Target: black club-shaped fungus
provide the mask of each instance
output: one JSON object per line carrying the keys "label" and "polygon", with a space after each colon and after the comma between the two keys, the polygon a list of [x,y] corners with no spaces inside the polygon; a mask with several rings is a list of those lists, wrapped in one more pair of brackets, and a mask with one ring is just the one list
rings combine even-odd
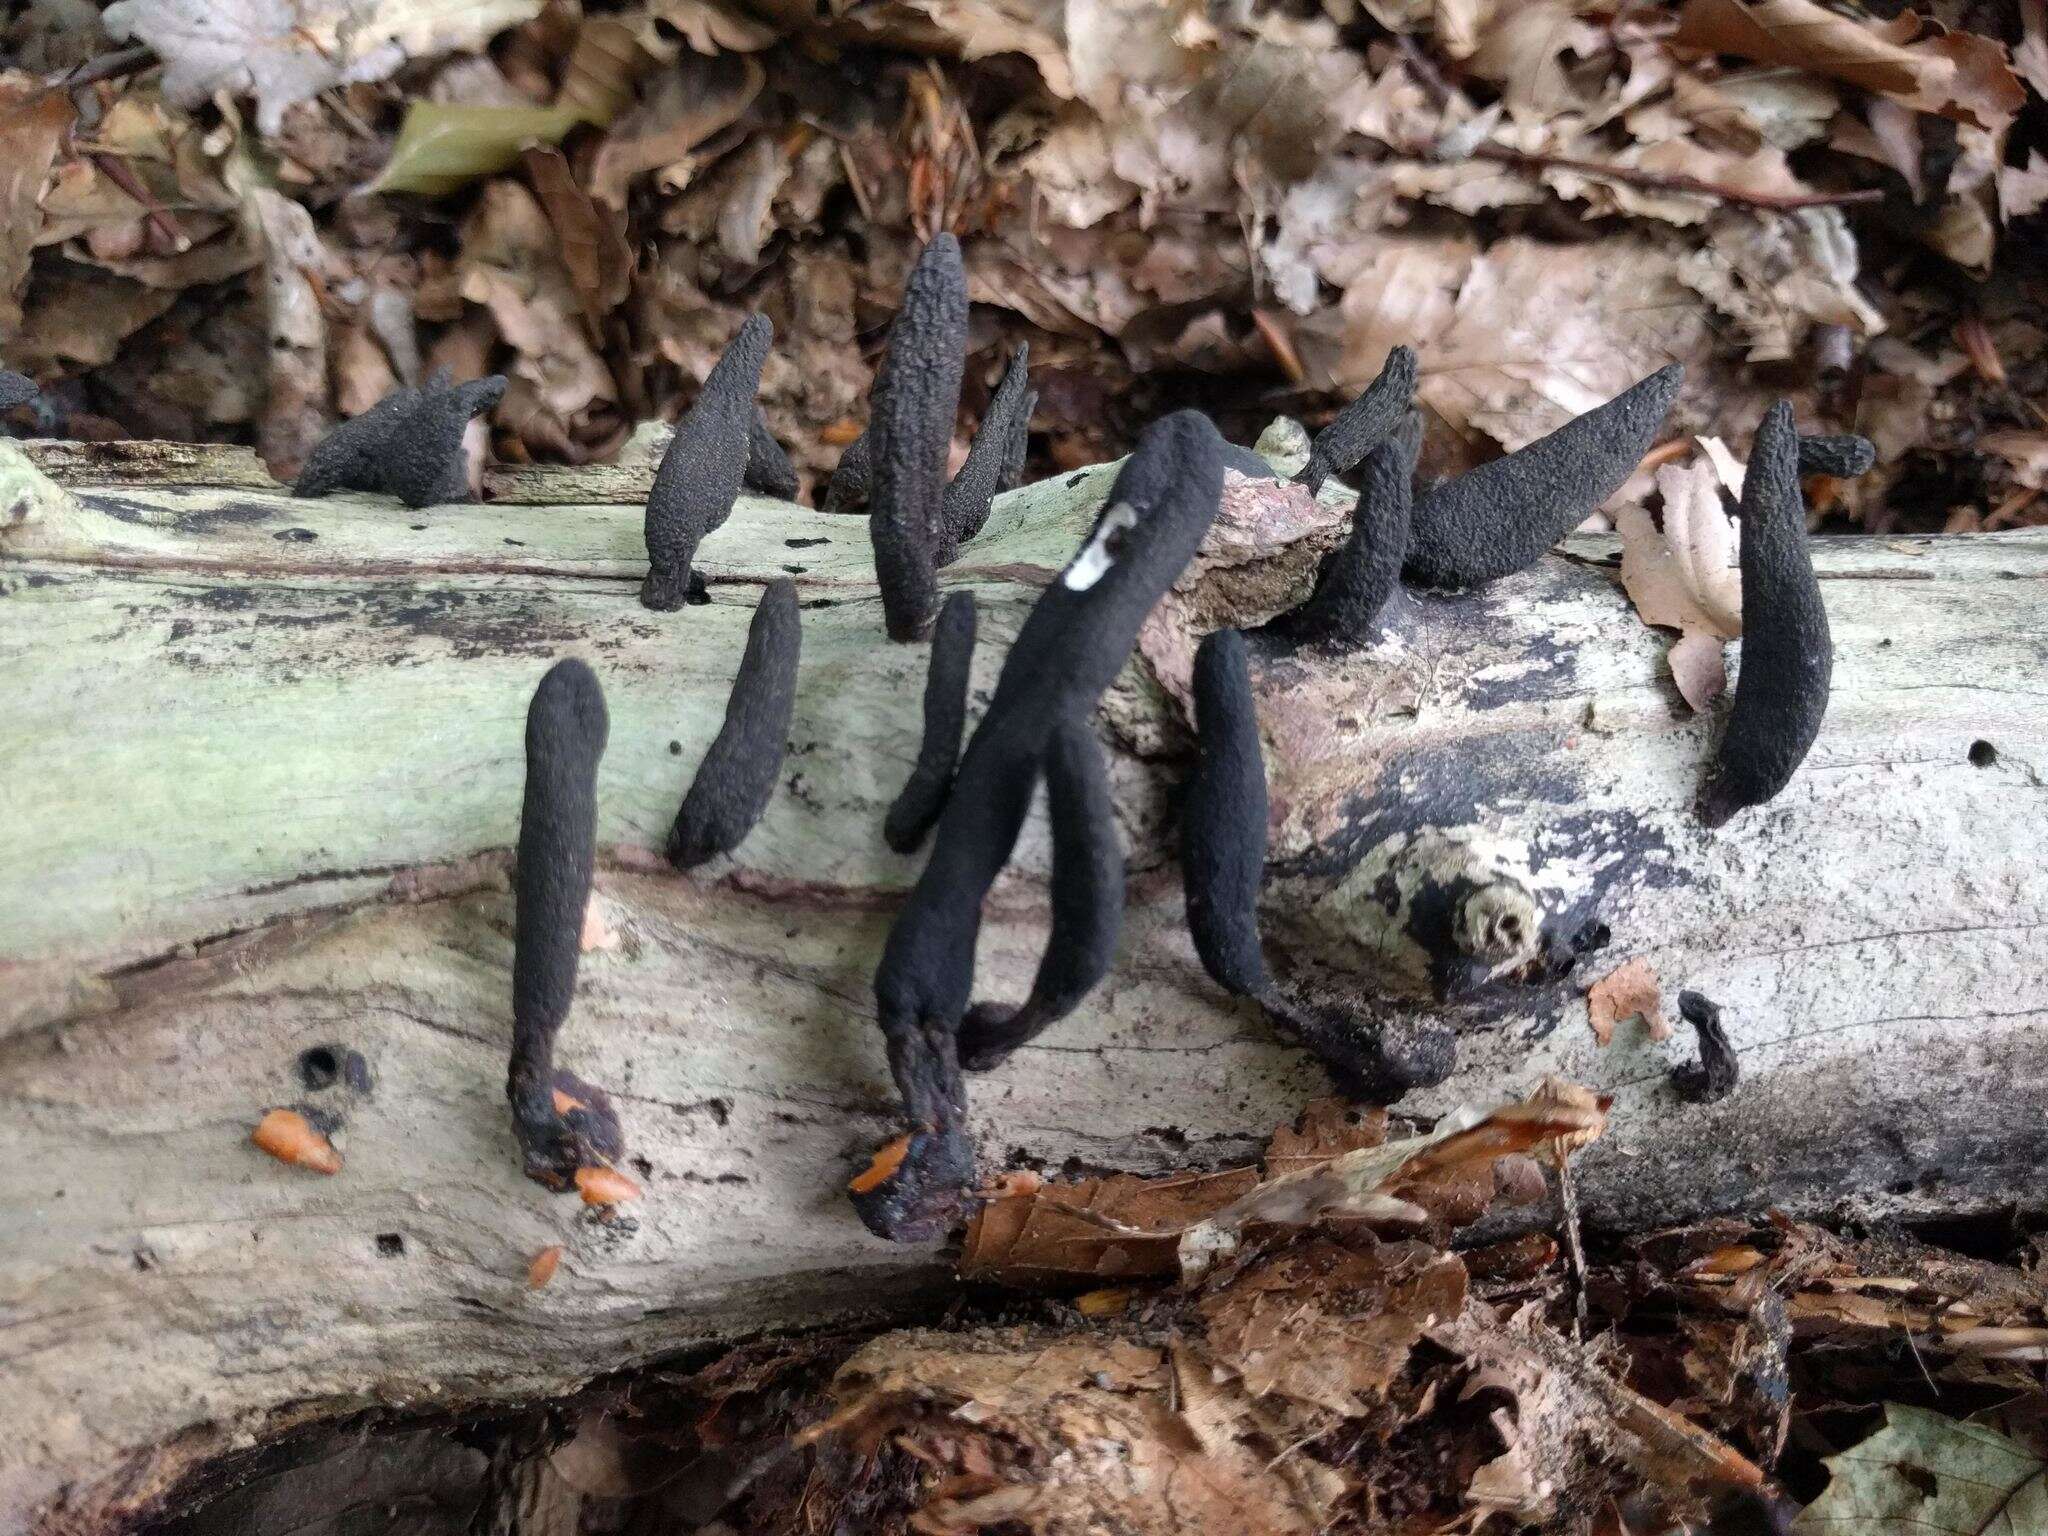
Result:
{"label": "black club-shaped fungus", "polygon": [[11,370],[0,369],[0,410],[10,409],[34,399],[38,393],[38,388],[32,379]]}
{"label": "black club-shaped fungus", "polygon": [[1106,767],[1092,725],[1085,717],[1064,719],[1049,743],[1044,764],[1052,838],[1051,925],[1045,952],[1026,1001],[1019,1007],[980,1003],[971,1008],[962,1023],[957,1054],[964,1069],[983,1072],[1001,1064],[1012,1052],[1070,1013],[1108,972],[1114,961],[1123,910],[1125,870]]}
{"label": "black club-shaped fungus", "polygon": [[820,510],[829,514],[856,513],[867,505],[871,490],[872,468],[872,439],[869,431],[864,430],[844,449],[828,483]]}
{"label": "black club-shaped fungus", "polygon": [[1257,907],[1268,842],[1268,790],[1243,635],[1228,628],[1205,636],[1196,654],[1193,687],[1198,759],[1184,795],[1181,856],[1187,918],[1198,955],[1209,976],[1235,995],[1265,1000],[1270,991],[1259,937]]}
{"label": "black club-shaped fungus", "polygon": [[421,390],[401,386],[366,412],[334,428],[311,452],[294,487],[295,496],[319,497],[341,489],[393,494],[410,508],[468,500],[470,495],[464,437],[471,421],[497,404],[507,387],[504,377],[495,375],[453,386],[439,373]]}
{"label": "black club-shaped fungus", "polygon": [[1487,582],[1528,568],[1621,486],[1653,443],[1683,380],[1683,368],[1675,363],[1658,371],[1607,403],[1563,425],[1548,436],[1430,489],[1414,503],[1405,573],[1411,580],[1430,586],[1457,587]]}
{"label": "black club-shaped fungus", "polygon": [[1319,492],[1327,478],[1350,471],[1392,435],[1410,408],[1417,377],[1416,354],[1407,346],[1392,347],[1380,374],[1357,399],[1347,406],[1312,440],[1308,462],[1294,478],[1313,492]]}
{"label": "black club-shaped fungus", "polygon": [[1727,728],[1701,797],[1699,814],[1708,826],[1721,826],[1739,810],[1767,802],[1783,789],[1806,756],[1819,731],[1827,707],[1832,666],[1832,642],[1820,588],[1812,567],[1799,476],[1799,444],[1790,404],[1780,400],[1766,413],[1755,437],[1741,497],[1742,645],[1741,666]]}
{"label": "black club-shaped fungus", "polygon": [[1398,430],[1368,456],[1347,542],[1324,563],[1312,596],[1268,626],[1276,636],[1300,643],[1353,647],[1368,644],[1378,636],[1380,615],[1397,588],[1408,542],[1412,505],[1412,455]]}
{"label": "black club-shaped fungus", "polygon": [[748,457],[743,476],[743,486],[760,494],[787,500],[794,499],[799,489],[799,478],[787,454],[774,436],[758,405],[749,424]]}
{"label": "black club-shaped fungus", "polygon": [[935,559],[940,566],[950,563],[961,545],[982,530],[1016,448],[1020,421],[1028,422],[1030,393],[1028,383],[1028,345],[1020,344],[998,385],[964,465],[947,487],[942,500],[943,537]]}
{"label": "black club-shaped fungus", "polygon": [[554,1041],[573,1001],[595,851],[595,779],[609,730],[602,690],[587,664],[573,659],[559,662],[544,676],[531,701],[525,732],[526,778],[517,856],[515,951],[513,970],[514,1036],[506,1089],[528,1176],[553,1188],[565,1187],[582,1167],[609,1166],[623,1150],[617,1117],[603,1091],[554,1066]]}
{"label": "black club-shaped fungus", "polygon": [[773,340],[772,323],[759,314],[750,317],[706,379],[697,399],[679,421],[656,474],[646,505],[644,529],[650,568],[641,590],[641,603],[652,610],[671,611],[682,607],[690,596],[693,559],[703,538],[727,521],[739,493],[750,458],[750,443],[758,417],[756,398],[760,374]]}
{"label": "black club-shaped fungus", "polygon": [[972,592],[957,592],[946,598],[934,627],[923,707],[923,733],[917,761],[904,787],[890,807],[884,826],[884,841],[898,854],[914,853],[939,818],[952,785],[965,723],[971,668],[976,639],[976,605]]}
{"label": "black club-shaped fungus", "polygon": [[904,642],[922,638],[937,608],[936,561],[945,539],[943,502],[948,458],[958,407],[968,325],[967,287],[958,242],[951,233],[941,233],[928,245],[910,274],[875,386],[870,428],[872,475],[868,521],[889,638]]}
{"label": "black club-shaped fungus", "polygon": [[1825,475],[1838,478],[1854,478],[1868,472],[1876,462],[1876,448],[1870,440],[1855,434],[1817,435],[1801,436],[1798,446],[1798,468],[1801,475]]}
{"label": "black club-shaped fungus", "polygon": [[951,1226],[974,1162],[963,1124],[965,1098],[957,1052],[959,1026],[969,1003],[983,898],[1013,849],[1050,741],[1061,722],[1086,718],[1127,660],[1144,619],[1191,558],[1217,512],[1222,478],[1221,440],[1205,417],[1185,410],[1147,428],[1083,547],[1034,606],[1006,660],[992,701],[964,753],[926,865],[893,925],[874,979],[879,1019],[909,1125],[906,1134],[850,1189],[857,1211],[876,1234],[908,1242],[938,1237]]}
{"label": "black club-shaped fungus", "polygon": [[1674,1090],[1686,1102],[1700,1104],[1716,1102],[1731,1093],[1739,1081],[1741,1065],[1723,1025],[1721,1008],[1697,991],[1681,991],[1678,1002],[1681,1016],[1696,1029],[1700,1057],[1697,1063],[1682,1063],[1671,1070],[1670,1077]]}
{"label": "black club-shaped fungus", "polygon": [[757,605],[721,729],[704,756],[671,829],[666,846],[667,857],[677,868],[690,868],[738,847],[765,811],[779,778],[794,710],[800,646],[800,617],[795,586],[787,577],[769,582]]}

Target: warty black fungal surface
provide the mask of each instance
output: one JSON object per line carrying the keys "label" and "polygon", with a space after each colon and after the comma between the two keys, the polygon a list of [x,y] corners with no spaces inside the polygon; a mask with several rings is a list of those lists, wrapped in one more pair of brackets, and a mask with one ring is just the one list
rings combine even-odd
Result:
{"label": "warty black fungal surface", "polygon": [[773,324],[763,315],[750,316],[706,379],[696,400],[678,423],[658,469],[646,503],[644,532],[651,567],[641,589],[641,603],[652,610],[671,611],[683,606],[690,594],[693,560],[701,539],[727,521],[737,497],[750,459],[759,377],[773,338]]}
{"label": "warty black fungal surface", "polygon": [[35,398],[39,390],[33,380],[19,373],[0,368],[0,409],[10,409]]}
{"label": "warty black fungal surface", "polygon": [[923,731],[918,757],[910,776],[889,809],[884,824],[884,841],[899,855],[915,852],[940,816],[952,784],[965,723],[971,665],[976,641],[977,617],[974,593],[962,591],[947,596],[934,627],[923,705]]}
{"label": "warty black fungal surface", "polygon": [[1739,1060],[1722,1024],[1722,1009],[1702,994],[1687,989],[1678,996],[1680,1015],[1695,1028],[1698,1040],[1699,1062],[1675,1065],[1670,1074],[1672,1086],[1682,1100],[1698,1104],[1712,1103],[1726,1097],[1736,1087],[1740,1074]]}
{"label": "warty black fungal surface", "polygon": [[958,1059],[958,1034],[970,997],[983,898],[1013,850],[1050,741],[1061,722],[1086,718],[1127,660],[1146,615],[1187,564],[1217,513],[1222,483],[1222,442],[1205,416],[1183,410],[1146,429],[1083,546],[1035,604],[1004,664],[993,699],[972,737],[939,821],[931,855],[891,929],[874,981],[879,1017],[908,1123],[900,1157],[875,1177],[856,1180],[851,1198],[869,1228],[884,1237],[917,1242],[943,1235],[954,1219],[974,1162],[964,1129],[965,1096]]}
{"label": "warty black fungal surface", "polygon": [[962,467],[945,490],[942,500],[942,535],[934,560],[940,566],[950,563],[961,545],[982,530],[1016,449],[1020,421],[1029,422],[1028,344],[1020,344],[1005,370]]}
{"label": "warty black fungal surface", "polygon": [[701,762],[669,834],[665,854],[677,868],[690,868],[738,847],[766,809],[779,778],[794,710],[800,643],[800,618],[794,581],[780,577],[767,585],[758,602],[721,728]]}
{"label": "warty black fungal surface", "polygon": [[453,385],[438,372],[423,390],[401,386],[365,412],[337,426],[313,448],[293,488],[297,497],[319,497],[341,489],[393,494],[410,508],[469,500],[469,486],[463,439],[471,420],[497,405],[507,384],[500,374]]}
{"label": "warty black fungal surface", "polygon": [[603,1091],[554,1066],[554,1041],[573,1001],[594,860],[596,771],[608,737],[608,718],[601,688],[590,668],[578,659],[561,660],[543,677],[530,703],[525,732],[526,778],[517,855],[513,1004],[514,1032],[506,1089],[528,1176],[553,1188],[566,1187],[580,1167],[609,1165],[622,1153],[622,1139],[616,1115]]}
{"label": "warty black fungal surface", "polygon": [[1243,635],[1227,628],[1205,636],[1196,653],[1192,686],[1198,755],[1196,767],[1183,795],[1181,857],[1187,918],[1197,953],[1208,975],[1235,995],[1264,1000],[1271,994],[1258,931],[1257,905],[1268,844],[1268,789]]}
{"label": "warty black fungal surface", "polygon": [[758,405],[749,424],[748,455],[742,485],[758,493],[787,500],[794,499],[799,489],[799,478],[787,454],[773,434]]}
{"label": "warty black fungal surface", "polygon": [[872,437],[865,428],[844,450],[828,482],[820,510],[829,514],[855,513],[865,507],[869,499],[872,475]]}
{"label": "warty black fungal surface", "polygon": [[1428,586],[1459,587],[1493,580],[1529,567],[1622,485],[1654,441],[1683,380],[1683,366],[1672,363],[1608,402],[1570,421],[1543,438],[1428,490],[1414,504],[1405,576]]}
{"label": "warty black fungal surface", "polygon": [[868,520],[889,638],[903,642],[923,637],[937,602],[936,561],[944,540],[943,507],[947,460],[958,409],[968,325],[967,286],[957,238],[947,231],[931,240],[911,272],[876,381],[870,426],[872,474]]}
{"label": "warty black fungal surface", "polygon": [[1800,436],[1798,447],[1798,468],[1801,475],[1824,475],[1840,478],[1854,478],[1868,472],[1876,462],[1876,446],[1868,439],[1856,434],[1817,434]]}
{"label": "warty black fungal surface", "polygon": [[1812,567],[1799,474],[1799,444],[1790,403],[1780,400],[1768,408],[1755,437],[1741,497],[1742,645],[1741,666],[1726,730],[1700,800],[1700,815],[1707,826],[1721,826],[1739,810],[1767,802],[1783,789],[1806,756],[1819,731],[1827,706],[1832,667],[1832,642],[1820,588]]}
{"label": "warty black fungal surface", "polygon": [[1044,763],[1052,841],[1051,899],[1052,919],[1046,948],[1027,999],[1021,1006],[986,1003],[972,1006],[962,1022],[957,1053],[964,1070],[991,1070],[1049,1026],[1068,1015],[1105,976],[1114,961],[1124,904],[1125,865],[1117,834],[1113,801],[1101,749],[1087,717],[1061,719],[1048,745]]}
{"label": "warty black fungal surface", "polygon": [[1272,634],[1291,641],[1351,648],[1368,644],[1378,636],[1380,615],[1399,586],[1401,568],[1407,549],[1412,508],[1412,453],[1398,429],[1369,454],[1346,542],[1324,562],[1311,597],[1267,626]]}
{"label": "warty black fungal surface", "polygon": [[1417,377],[1417,355],[1407,346],[1393,346],[1378,377],[1313,438],[1307,463],[1294,479],[1318,493],[1328,477],[1348,472],[1390,437],[1410,408]]}

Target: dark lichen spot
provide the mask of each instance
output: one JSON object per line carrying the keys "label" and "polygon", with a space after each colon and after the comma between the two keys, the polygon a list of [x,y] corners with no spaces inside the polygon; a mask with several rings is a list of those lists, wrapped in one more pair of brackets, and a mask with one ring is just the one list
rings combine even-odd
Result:
{"label": "dark lichen spot", "polygon": [[1974,766],[1981,769],[1994,766],[1999,761],[1999,754],[1995,746],[1987,740],[1979,739],[1972,742],[1968,750],[1968,760]]}
{"label": "dark lichen spot", "polygon": [[405,1256],[405,1242],[403,1234],[392,1232],[377,1234],[375,1238],[376,1250],[380,1257],[393,1258]]}
{"label": "dark lichen spot", "polygon": [[786,547],[793,549],[804,549],[828,544],[830,540],[823,537],[816,538],[790,538],[785,540]]}
{"label": "dark lichen spot", "polygon": [[271,536],[277,541],[307,542],[317,540],[318,534],[312,530],[301,527],[291,527],[276,532]]}

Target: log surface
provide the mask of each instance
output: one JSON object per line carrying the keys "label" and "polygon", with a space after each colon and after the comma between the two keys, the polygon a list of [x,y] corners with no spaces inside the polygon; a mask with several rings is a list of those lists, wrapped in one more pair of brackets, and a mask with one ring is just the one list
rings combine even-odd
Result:
{"label": "log surface", "polygon": [[[926,648],[885,643],[863,520],[748,499],[699,553],[713,601],[664,616],[639,607],[640,509],[607,499],[408,509],[365,497],[302,503],[186,449],[173,485],[149,458],[0,446],[0,655],[9,691],[0,751],[0,1156],[0,1525],[82,1530],[148,1504],[183,1460],[308,1410],[538,1397],[690,1343],[892,1307],[940,1282],[939,1256],[867,1237],[839,1192],[894,1120],[868,983],[895,900],[919,866],[886,850],[880,823],[915,756]],[[1878,1215],[2041,1203],[2048,1049],[2048,536],[1820,541],[1815,552],[1837,644],[1834,701],[1814,755],[1780,800],[1710,835],[1690,815],[1718,726],[1686,712],[1612,573],[1612,541],[1576,539],[1535,571],[1450,605],[1390,650],[1258,669],[1280,872],[1457,766],[1465,820],[1540,845],[1591,819],[1626,866],[1591,975],[1635,956],[1722,1004],[1746,1075],[1721,1105],[1683,1106],[1664,1076],[1693,1046],[1628,1024],[1599,1049],[1577,985],[1532,993],[1465,1035],[1461,1070],[1416,1110],[1519,1094],[1551,1072],[1615,1094],[1614,1128],[1579,1171],[1588,1219],[1636,1228],[1739,1205]],[[1170,807],[1185,766],[1180,686],[1194,631],[1300,592],[1345,509],[1237,488],[1200,567],[1161,612],[1104,711],[1132,885],[1118,967],[1080,1012],[971,1088],[982,1163],[1153,1169],[1246,1159],[1325,1079],[1201,974],[1182,922]],[[645,1198],[610,1224],[523,1179],[503,1093],[523,711],[541,672],[570,653],[599,670],[613,719],[599,781],[599,905],[616,942],[587,954],[558,1061],[614,1093]],[[653,853],[717,723],[761,583],[796,578],[806,626],[793,745],[775,801],[737,855],[678,877]],[[1035,592],[1070,555],[1107,485],[1107,466],[1008,495],[945,578],[979,599],[976,711]],[[1044,945],[1046,834],[1036,813],[984,927],[977,995],[1021,999]],[[278,1104],[335,1113],[345,1169],[329,1179],[263,1158],[247,1135]],[[303,1053],[360,1052],[369,1086],[306,1087]],[[527,1289],[528,1260],[555,1243],[566,1255],[547,1289]]]}

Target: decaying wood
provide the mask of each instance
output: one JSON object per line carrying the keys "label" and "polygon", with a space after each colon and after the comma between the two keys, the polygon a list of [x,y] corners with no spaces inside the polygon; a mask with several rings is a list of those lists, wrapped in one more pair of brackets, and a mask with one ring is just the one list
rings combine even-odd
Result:
{"label": "decaying wood", "polygon": [[[640,507],[616,487],[417,512],[372,499],[291,500],[237,462],[196,452],[36,450],[0,444],[0,635],[9,703],[0,748],[0,1136],[0,1522],[87,1531],[149,1506],[183,1465],[282,1423],[377,1402],[431,1406],[548,1395],[684,1344],[895,1307],[940,1281],[938,1255],[868,1238],[840,1194],[895,1113],[867,984],[894,904],[919,865],[886,849],[880,825],[917,752],[925,648],[884,644],[865,522],[749,498],[698,554],[713,601],[664,616],[640,608]],[[1691,813],[1717,727],[1677,702],[1662,651],[1619,593],[1610,541],[1588,540],[1351,658],[1270,660],[1254,672],[1274,805],[1268,932],[1332,965],[1373,945],[1354,896],[1315,884],[1316,861],[1401,797],[1565,862],[1607,861],[1609,946],[1573,984],[1526,992],[1466,1024],[1460,1072],[1413,1107],[1503,1098],[1554,1072],[1616,1095],[1612,1127],[1577,1175],[1588,1219],[1640,1227],[1726,1207],[1904,1213],[2038,1202],[2048,1096],[2048,537],[2020,532],[1958,539],[1828,540],[1816,552],[1837,648],[1834,701],[1814,754],[1782,798],[1712,834]],[[1235,483],[1202,561],[1160,613],[1104,710],[1132,888],[1113,977],[1075,1016],[970,1087],[984,1171],[1018,1162],[1143,1170],[1244,1158],[1323,1083],[1318,1069],[1202,976],[1180,912],[1171,799],[1185,769],[1185,677],[1200,630],[1262,618],[1301,593],[1343,524],[1342,498]],[[645,1197],[609,1223],[522,1178],[503,1093],[523,711],[541,672],[563,654],[587,658],[605,682],[613,726],[599,778],[601,927],[558,1047],[560,1063],[613,1091]],[[788,574],[805,604],[800,697],[781,789],[738,854],[679,877],[657,858],[663,830],[714,732],[761,583]],[[944,578],[978,600],[977,709],[1036,590],[1070,555],[1108,481],[1100,468],[1007,495]],[[1665,1075],[1693,1046],[1627,1025],[1599,1049],[1580,996],[1590,977],[1633,956],[1720,1004],[1745,1076],[1720,1104],[1680,1104]],[[976,996],[1021,999],[1044,946],[1047,840],[1036,816],[984,930]],[[345,1167],[331,1178],[264,1158],[248,1133],[275,1106],[330,1114]],[[532,1256],[558,1243],[566,1254],[546,1287],[528,1286]],[[321,1048],[368,1068],[318,1088]]]}

